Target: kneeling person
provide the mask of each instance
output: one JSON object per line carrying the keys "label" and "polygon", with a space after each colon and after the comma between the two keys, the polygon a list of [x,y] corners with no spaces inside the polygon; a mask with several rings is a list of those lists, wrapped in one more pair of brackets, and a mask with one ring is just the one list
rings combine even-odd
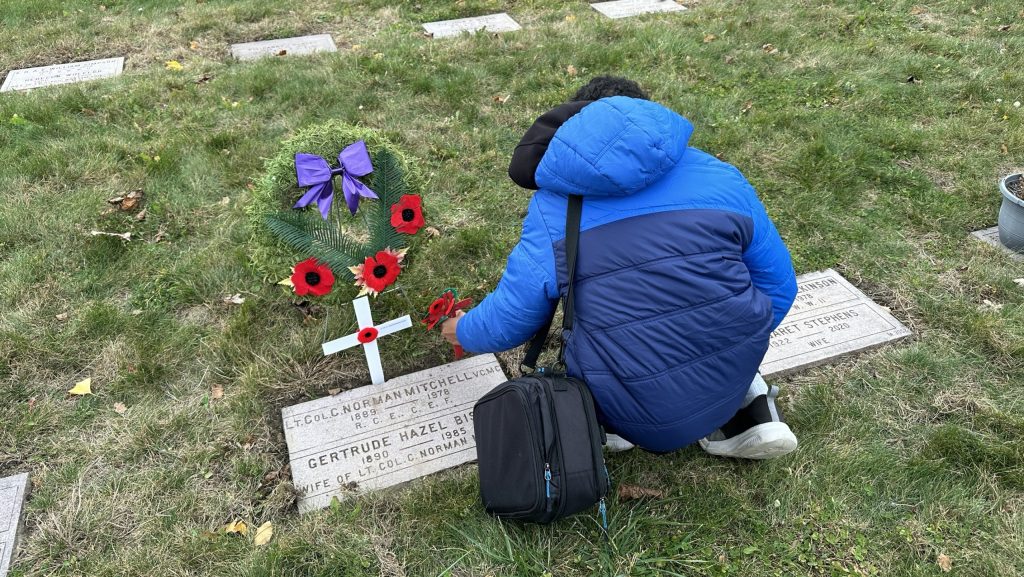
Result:
{"label": "kneeling person", "polygon": [[447,338],[473,352],[496,352],[522,345],[544,326],[566,290],[565,217],[569,194],[584,197],[575,289],[575,328],[565,337],[568,373],[585,381],[595,397],[601,423],[618,436],[609,443],[623,448],[635,444],[650,451],[671,451],[699,440],[709,454],[762,459],[791,452],[798,442],[775,408],[776,388],[769,389],[757,373],[773,332],[788,311],[797,292],[790,254],[752,187],[737,169],[687,144],[694,128],[683,116],[649,100],[634,82],[605,76],[593,80],[570,101],[539,117],[516,148],[508,174],[523,188],[536,190],[524,222],[521,240],[512,252],[498,287],[478,307],[444,324]]}

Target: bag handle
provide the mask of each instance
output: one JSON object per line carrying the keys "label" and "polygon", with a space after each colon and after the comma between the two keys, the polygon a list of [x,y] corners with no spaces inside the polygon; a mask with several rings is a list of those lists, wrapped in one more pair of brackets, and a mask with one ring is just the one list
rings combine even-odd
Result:
{"label": "bag handle", "polygon": [[[563,365],[565,352],[564,331],[572,330],[574,323],[574,282],[577,262],[583,199],[580,195],[569,195],[566,216],[566,227],[565,248],[568,268],[567,281],[567,293],[562,303],[563,313],[562,334],[558,362]],[[520,367],[535,370],[536,364],[544,348],[544,344],[554,320],[555,310],[540,331],[533,337],[526,354]]]}

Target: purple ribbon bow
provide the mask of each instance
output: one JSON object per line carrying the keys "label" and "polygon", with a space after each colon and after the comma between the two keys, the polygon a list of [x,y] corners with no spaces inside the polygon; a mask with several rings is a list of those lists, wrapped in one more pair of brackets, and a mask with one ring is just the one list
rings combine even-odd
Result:
{"label": "purple ribbon bow", "polygon": [[350,212],[354,215],[358,209],[359,197],[374,199],[379,198],[373,191],[357,179],[371,173],[374,169],[364,141],[360,140],[343,149],[338,155],[339,167],[332,169],[325,158],[312,154],[300,153],[295,154],[295,164],[298,186],[310,188],[293,207],[302,208],[316,201],[323,218],[327,220],[334,194],[333,176],[342,175],[342,189]]}

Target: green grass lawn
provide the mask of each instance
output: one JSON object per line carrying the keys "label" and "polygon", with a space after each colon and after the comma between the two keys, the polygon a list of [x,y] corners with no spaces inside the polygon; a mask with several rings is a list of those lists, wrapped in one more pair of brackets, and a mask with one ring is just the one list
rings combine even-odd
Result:
{"label": "green grass lawn", "polygon": [[[578,1],[418,1],[110,0],[103,9],[86,0],[0,0],[0,71],[78,60],[127,55],[125,75],[116,79],[0,96],[0,476],[28,470],[34,476],[26,529],[13,575],[385,575],[389,576],[940,575],[939,556],[949,557],[953,575],[1005,576],[1024,574],[1024,291],[1024,267],[967,235],[996,223],[997,179],[1024,163],[1024,41],[1020,1],[700,0],[685,14],[609,21]],[[513,146],[535,117],[600,72],[630,75],[697,126],[692,144],[737,165],[758,188],[802,272],[834,267],[915,330],[913,340],[783,379],[784,408],[802,444],[798,453],[774,462],[748,463],[711,458],[693,447],[662,457],[636,451],[610,457],[613,480],[663,490],[665,498],[610,503],[611,539],[604,542],[593,514],[545,527],[499,523],[478,506],[475,467],[468,466],[298,517],[279,415],[281,407],[368,381],[361,354],[321,357],[320,342],[354,329],[346,287],[323,300],[330,322],[306,323],[275,275],[254,267],[246,209],[251,187],[282,140],[309,125],[335,118],[380,130],[414,159],[424,175],[427,218],[441,236],[416,238],[402,282],[416,308],[449,285],[478,300],[499,278],[530,196],[503,175]],[[228,43],[323,31],[334,34],[339,53],[238,63],[228,57]],[[507,10],[525,27],[521,32],[433,41],[420,34],[420,22]],[[449,361],[437,335],[414,329],[381,345],[391,376]],[[266,548],[220,529],[236,517],[255,527],[271,520],[276,535]],[[127,213],[104,214],[108,197],[144,190],[146,220]],[[391,293],[374,304],[380,319],[411,312],[405,300]],[[71,399],[65,391],[89,376],[96,395]],[[88,235],[90,230],[133,233],[131,242]],[[222,303],[235,292],[247,299],[241,306]],[[514,370],[515,352],[502,358]]]}

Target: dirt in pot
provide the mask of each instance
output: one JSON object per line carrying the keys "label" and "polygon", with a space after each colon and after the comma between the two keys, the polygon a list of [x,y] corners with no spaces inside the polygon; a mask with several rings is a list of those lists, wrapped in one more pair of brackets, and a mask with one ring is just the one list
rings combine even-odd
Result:
{"label": "dirt in pot", "polygon": [[1024,178],[1020,178],[1013,181],[1007,182],[1006,187],[1009,192],[1024,201]]}

